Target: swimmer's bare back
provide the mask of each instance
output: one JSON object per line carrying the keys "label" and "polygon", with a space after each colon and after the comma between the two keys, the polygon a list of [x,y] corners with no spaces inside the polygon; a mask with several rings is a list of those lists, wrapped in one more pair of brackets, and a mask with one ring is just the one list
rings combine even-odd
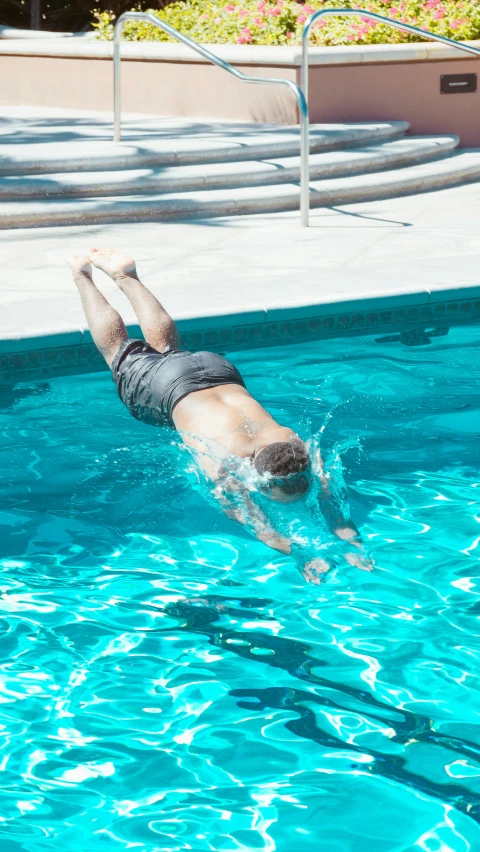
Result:
{"label": "swimmer's bare back", "polygon": [[261,449],[275,442],[299,440],[294,431],[278,424],[268,412],[241,385],[227,384],[212,388],[192,392],[178,402],[173,411],[172,416],[176,428],[182,436],[183,441],[197,451],[198,462],[212,480],[217,479],[222,460],[228,457],[250,458]]}

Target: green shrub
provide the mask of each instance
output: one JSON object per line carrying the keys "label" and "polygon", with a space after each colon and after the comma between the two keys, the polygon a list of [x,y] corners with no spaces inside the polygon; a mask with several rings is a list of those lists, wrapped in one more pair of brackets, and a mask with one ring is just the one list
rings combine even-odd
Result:
{"label": "green shrub", "polygon": [[[172,4],[163,9],[150,11],[196,41],[213,44],[232,43],[266,45],[299,44],[304,23],[308,16],[319,9],[338,5],[328,1],[315,0],[303,6],[291,0],[183,0]],[[480,0],[369,0],[360,4],[355,0],[344,0],[341,7],[372,11],[434,32],[460,41],[480,38]],[[421,40],[414,36],[383,24],[377,24],[359,13],[359,17],[321,19],[311,28],[311,44],[326,45],[397,43]],[[173,41],[170,37],[153,25],[129,22],[124,27],[124,38],[130,40]],[[97,11],[95,24],[100,39],[112,39],[114,17],[112,13]]]}

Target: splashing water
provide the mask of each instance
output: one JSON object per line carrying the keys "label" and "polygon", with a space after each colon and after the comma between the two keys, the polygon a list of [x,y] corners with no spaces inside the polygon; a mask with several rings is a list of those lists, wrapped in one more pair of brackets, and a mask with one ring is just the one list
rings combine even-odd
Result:
{"label": "splashing water", "polygon": [[[0,397],[1,470],[0,671],[0,849],[4,852],[49,852],[53,842],[67,852],[99,852],[104,849],[291,852],[297,843],[307,852],[401,852],[473,852],[480,847],[480,740],[478,688],[480,648],[479,493],[480,329],[464,327],[419,349],[361,338],[228,354],[244,375],[248,387],[279,421],[320,445],[336,489],[368,542],[377,568],[370,575],[340,562],[321,588],[305,584],[292,559],[267,549],[215,507],[174,432],[137,423],[120,404],[107,373],[54,380],[5,390]],[[325,541],[321,521],[288,503],[285,526],[312,541]]]}

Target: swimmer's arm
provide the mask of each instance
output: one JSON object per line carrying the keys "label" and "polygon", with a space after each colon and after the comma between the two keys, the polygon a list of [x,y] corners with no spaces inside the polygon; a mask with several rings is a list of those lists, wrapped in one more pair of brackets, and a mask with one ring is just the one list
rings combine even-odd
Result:
{"label": "swimmer's arm", "polygon": [[322,495],[321,511],[330,529],[337,538],[351,545],[360,552],[345,552],[344,557],[348,563],[363,570],[372,571],[374,565],[365,553],[361,535],[355,523],[347,516],[336,495],[332,492],[329,474],[325,470],[320,453],[318,450],[316,459]]}
{"label": "swimmer's arm", "polygon": [[319,585],[325,575],[332,566],[326,559],[316,558],[305,563],[303,556],[299,549],[298,545],[294,547],[292,541],[275,530],[262,510],[255,504],[246,488],[233,477],[222,477],[217,483],[213,493],[222,506],[223,510],[227,516],[247,527],[258,540],[275,550],[294,557],[298,568],[306,582]]}
{"label": "swimmer's arm", "polygon": [[322,499],[320,508],[330,530],[341,540],[350,542],[356,546],[362,546],[361,534],[355,524],[346,514],[342,506],[338,497],[333,492],[331,486],[330,474],[326,471],[319,451],[317,451],[316,459],[316,463],[321,489],[321,493]]}
{"label": "swimmer's arm", "polygon": [[224,512],[227,516],[248,528],[253,535],[260,541],[273,549],[285,554],[290,554],[292,545],[289,539],[279,534],[273,527],[267,517],[252,499],[247,489],[237,480],[233,477],[224,477],[217,482],[214,489],[214,495],[220,503]]}

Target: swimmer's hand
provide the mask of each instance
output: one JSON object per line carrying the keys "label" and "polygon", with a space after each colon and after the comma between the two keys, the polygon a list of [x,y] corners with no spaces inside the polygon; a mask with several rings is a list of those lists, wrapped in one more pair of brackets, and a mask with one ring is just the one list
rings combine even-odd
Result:
{"label": "swimmer's hand", "polygon": [[374,564],[370,557],[362,550],[359,552],[348,552],[343,555],[345,559],[350,565],[358,568],[363,571],[371,572],[374,568]]}
{"label": "swimmer's hand", "polygon": [[321,584],[323,579],[332,567],[326,560],[320,558],[316,558],[305,564],[303,568],[299,568],[301,573],[307,583],[309,582],[317,585]]}
{"label": "swimmer's hand", "polygon": [[[320,585],[332,567],[334,567],[333,564],[328,562],[324,559],[316,558],[304,565],[300,571],[306,582]],[[372,560],[363,552],[358,552],[354,553],[345,553],[344,558],[350,565],[358,568],[363,571],[372,571],[374,567]]]}
{"label": "swimmer's hand", "polygon": [[374,563],[365,551],[360,533],[355,525],[351,520],[338,527],[334,530],[335,535],[341,540],[348,543],[353,549],[344,553],[344,557],[348,564],[361,570],[371,572],[374,567]]}

